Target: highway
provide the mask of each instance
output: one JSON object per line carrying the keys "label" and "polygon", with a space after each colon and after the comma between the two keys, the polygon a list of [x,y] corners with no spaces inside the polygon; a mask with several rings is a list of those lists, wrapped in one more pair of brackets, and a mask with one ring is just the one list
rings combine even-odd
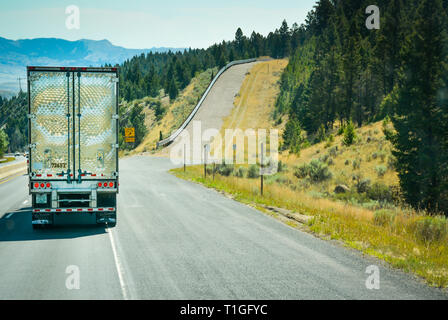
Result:
{"label": "highway", "polygon": [[[120,193],[118,199],[118,223],[115,229],[93,226],[57,226],[47,230],[32,230],[31,225],[30,201],[27,190],[27,176],[19,176],[7,181],[0,182],[0,299],[448,299],[446,291],[428,287],[413,276],[391,269],[379,261],[329,241],[322,240],[288,226],[254,209],[223,196],[218,192],[175,177],[167,172],[173,165],[167,158],[136,156],[120,160]],[[380,289],[366,289],[365,282],[368,276],[365,269],[370,265],[378,265],[380,272]],[[72,265],[79,269],[79,290],[66,285]]]}

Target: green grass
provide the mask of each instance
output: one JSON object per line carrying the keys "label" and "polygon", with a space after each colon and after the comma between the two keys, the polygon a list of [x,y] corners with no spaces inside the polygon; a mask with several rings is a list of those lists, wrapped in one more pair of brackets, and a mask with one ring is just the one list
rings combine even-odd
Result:
{"label": "green grass", "polygon": [[[236,200],[255,207],[272,206],[283,208],[314,217],[310,221],[307,230],[324,239],[328,238],[340,240],[347,246],[388,262],[392,266],[413,273],[425,279],[429,285],[439,287],[448,287],[448,247],[447,220],[443,217],[429,217],[423,212],[416,212],[412,210],[395,208],[393,212],[379,212],[337,201],[326,198],[314,197],[305,192],[298,190],[292,190],[287,186],[274,183],[265,185],[263,197],[259,193],[259,179],[251,179],[232,176],[227,177],[216,174],[214,181],[210,175],[204,180],[202,166],[190,166],[184,174],[183,168],[170,170],[173,174],[180,178],[202,184],[206,186],[229,194]],[[291,227],[296,227],[296,223],[288,223]],[[437,234],[436,238],[427,234]]]}
{"label": "green grass", "polygon": [[0,163],[2,164],[10,162],[15,160],[15,157],[3,157],[5,158],[1,158],[1,160],[5,160],[6,158],[6,161],[1,161]]}

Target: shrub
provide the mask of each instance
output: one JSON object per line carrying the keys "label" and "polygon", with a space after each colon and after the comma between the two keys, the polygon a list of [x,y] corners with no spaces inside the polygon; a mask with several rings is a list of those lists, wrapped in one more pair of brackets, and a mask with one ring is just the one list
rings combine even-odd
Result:
{"label": "shrub", "polygon": [[216,168],[217,173],[223,176],[230,176],[232,174],[233,170],[233,165],[228,165],[224,163],[219,165],[218,164],[217,170]]}
{"label": "shrub", "polygon": [[333,157],[334,158],[336,158],[337,157],[338,147],[336,146],[329,149],[329,155]]}
{"label": "shrub", "polygon": [[423,242],[427,243],[431,242],[435,242],[443,240],[446,236],[448,231],[447,230],[447,221],[445,217],[426,217],[416,221],[415,228],[415,234],[418,239]]}
{"label": "shrub", "polygon": [[344,163],[346,166],[350,164],[350,160],[346,159]]}
{"label": "shrub", "polygon": [[329,157],[329,156],[330,155],[326,154],[322,156],[318,159],[323,162],[327,162],[327,161]]}
{"label": "shrub", "polygon": [[254,164],[250,166],[248,171],[247,176],[249,178],[258,178],[259,176],[259,167],[256,165]]}
{"label": "shrub", "polygon": [[237,171],[236,170],[236,175],[241,178],[244,178],[246,176],[247,170],[245,167],[239,167]]}
{"label": "shrub", "polygon": [[386,185],[382,183],[378,182],[375,182],[372,186],[368,188],[367,192],[367,196],[371,199],[373,200],[377,200],[383,202],[392,202],[393,198],[391,189]]}
{"label": "shrub", "polygon": [[294,169],[294,174],[297,178],[302,179],[308,176],[308,171],[309,173],[308,166],[309,165],[304,164],[303,165],[297,166]]}
{"label": "shrub", "polygon": [[369,188],[371,183],[370,179],[366,179],[368,178],[360,180],[356,183],[356,188],[358,193],[362,193],[367,192]]}
{"label": "shrub", "polygon": [[383,226],[390,225],[392,224],[395,218],[395,212],[390,210],[384,209],[380,209],[382,210],[375,211],[373,221],[375,225]]}
{"label": "shrub", "polygon": [[352,163],[353,169],[359,169],[361,165],[361,161],[363,161],[359,158],[358,158],[354,160],[353,161]]}
{"label": "shrub", "polygon": [[375,151],[372,155],[372,159],[375,159],[373,160],[377,159],[378,155]]}
{"label": "shrub", "polygon": [[329,157],[328,161],[327,159],[327,164],[330,166],[334,164],[334,161],[332,157]]}
{"label": "shrub", "polygon": [[377,174],[379,177],[383,177],[387,171],[387,168],[383,165],[379,165],[375,167],[375,170]]}
{"label": "shrub", "polygon": [[320,182],[331,178],[332,177],[332,173],[328,170],[328,165],[318,160],[314,159],[310,162],[308,171],[309,169],[308,175],[311,179],[312,181],[316,182]]}
{"label": "shrub", "polygon": [[320,182],[331,178],[332,174],[328,168],[328,165],[321,161],[313,158],[309,164],[304,164],[300,166],[295,167],[294,174],[297,178],[302,179],[308,177],[314,182]]}

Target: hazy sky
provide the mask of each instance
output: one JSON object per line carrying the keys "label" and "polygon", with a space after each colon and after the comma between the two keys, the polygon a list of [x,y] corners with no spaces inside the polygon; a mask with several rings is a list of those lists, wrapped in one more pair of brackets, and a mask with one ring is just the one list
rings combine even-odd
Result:
{"label": "hazy sky", "polygon": [[[222,1],[202,0],[160,0],[156,1],[148,0],[69,0],[36,0],[32,1],[20,0],[7,1],[0,0],[0,36],[11,39],[20,39],[42,37],[56,37],[70,40],[87,39],[101,40],[108,39],[114,44],[130,48],[147,48],[155,46],[204,48],[216,42],[233,39],[237,27],[241,27],[245,35],[249,35],[254,30],[264,35],[279,27],[284,18],[290,26],[295,22],[301,24],[315,3],[315,0],[231,0]],[[80,10],[80,29],[67,30],[65,22],[68,16],[64,11],[68,5],[77,5]]]}

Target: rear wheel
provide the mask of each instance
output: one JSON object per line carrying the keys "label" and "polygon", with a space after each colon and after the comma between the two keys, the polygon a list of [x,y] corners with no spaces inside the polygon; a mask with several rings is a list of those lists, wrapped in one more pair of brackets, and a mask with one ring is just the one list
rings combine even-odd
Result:
{"label": "rear wheel", "polygon": [[108,222],[108,224],[107,224],[109,228],[114,228],[116,226],[117,220],[117,216],[115,213],[111,218],[115,219],[114,220],[114,222]]}

